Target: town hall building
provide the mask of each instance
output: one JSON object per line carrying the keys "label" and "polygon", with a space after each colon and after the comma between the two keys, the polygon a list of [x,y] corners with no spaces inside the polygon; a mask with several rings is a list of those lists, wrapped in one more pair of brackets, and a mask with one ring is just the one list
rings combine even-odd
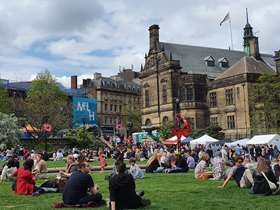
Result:
{"label": "town hall building", "polygon": [[192,129],[202,129],[211,125],[217,125],[222,128],[226,138],[230,139],[247,137],[251,135],[250,112],[249,97],[250,89],[260,75],[264,73],[268,73],[275,74],[280,71],[279,58],[279,52],[275,52],[275,56],[267,54],[260,53],[259,49],[258,38],[253,33],[253,29],[247,20],[244,30],[244,51],[238,51],[227,49],[220,49],[163,42],[159,42],[159,25],[153,25],[149,27],[149,52],[145,56],[145,64],[141,68],[140,77],[141,81],[142,113],[142,125],[150,127],[152,126],[157,127],[161,125],[174,120],[176,111],[180,111],[184,117],[186,117],[191,125]]}

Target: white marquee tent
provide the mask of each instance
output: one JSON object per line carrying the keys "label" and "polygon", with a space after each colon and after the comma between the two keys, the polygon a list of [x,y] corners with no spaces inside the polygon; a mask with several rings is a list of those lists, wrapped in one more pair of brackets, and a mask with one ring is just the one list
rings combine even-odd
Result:
{"label": "white marquee tent", "polygon": [[272,146],[277,145],[278,148],[280,148],[280,136],[277,134],[272,134],[268,135],[257,135],[250,139],[247,143],[247,145],[252,145],[267,144],[272,145],[274,145]]}
{"label": "white marquee tent", "polygon": [[206,144],[210,144],[215,143],[220,141],[216,139],[211,137],[212,136],[208,136],[207,134],[204,135],[199,138],[195,139],[190,142],[191,145],[201,144],[206,145]]}
{"label": "white marquee tent", "polygon": [[233,142],[227,143],[225,144],[229,146],[229,147],[233,147],[237,146],[238,143],[240,146],[246,146],[248,141],[251,139],[246,138],[244,139],[238,140]]}

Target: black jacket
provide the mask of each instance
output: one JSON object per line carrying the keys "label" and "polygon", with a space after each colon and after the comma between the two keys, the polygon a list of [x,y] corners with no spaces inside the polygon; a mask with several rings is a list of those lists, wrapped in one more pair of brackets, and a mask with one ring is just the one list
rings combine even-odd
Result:
{"label": "black jacket", "polygon": [[[272,194],[272,192],[270,188],[268,183],[265,178],[261,173],[256,172],[255,171],[253,175],[254,183],[252,187],[252,192],[255,194],[261,194],[268,195]],[[276,178],[272,170],[270,169],[266,172],[265,173],[266,177],[272,182],[276,184],[278,187]]]}
{"label": "black jacket", "polygon": [[110,201],[115,201],[116,203],[116,209],[134,209],[138,208],[142,206],[142,201],[141,197],[136,194],[135,189],[135,183],[133,177],[129,174],[125,174],[121,175],[116,175],[111,178],[109,183]]}

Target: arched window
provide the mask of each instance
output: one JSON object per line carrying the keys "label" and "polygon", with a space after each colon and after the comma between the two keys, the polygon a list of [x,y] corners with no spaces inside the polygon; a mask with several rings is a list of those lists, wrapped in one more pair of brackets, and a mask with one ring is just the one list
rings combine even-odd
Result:
{"label": "arched window", "polygon": [[150,105],[150,103],[149,90],[147,89],[146,88],[144,93],[145,99],[145,107],[149,107]]}
{"label": "arched window", "polygon": [[162,85],[162,103],[165,104],[167,103],[167,85],[168,84],[164,83]]}
{"label": "arched window", "polygon": [[169,117],[165,116],[163,117],[163,121],[162,121],[165,126],[168,122],[168,118]]}
{"label": "arched window", "polygon": [[150,126],[152,124],[150,119],[146,119],[145,124],[145,126]]}

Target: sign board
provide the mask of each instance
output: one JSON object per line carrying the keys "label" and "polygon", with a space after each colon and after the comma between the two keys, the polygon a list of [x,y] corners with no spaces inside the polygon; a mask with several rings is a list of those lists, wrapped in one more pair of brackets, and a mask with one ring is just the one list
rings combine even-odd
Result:
{"label": "sign board", "polygon": [[73,128],[78,128],[85,125],[96,125],[97,123],[97,112],[96,114],[97,106],[96,99],[94,98],[87,98],[73,97],[72,103],[73,109]]}

